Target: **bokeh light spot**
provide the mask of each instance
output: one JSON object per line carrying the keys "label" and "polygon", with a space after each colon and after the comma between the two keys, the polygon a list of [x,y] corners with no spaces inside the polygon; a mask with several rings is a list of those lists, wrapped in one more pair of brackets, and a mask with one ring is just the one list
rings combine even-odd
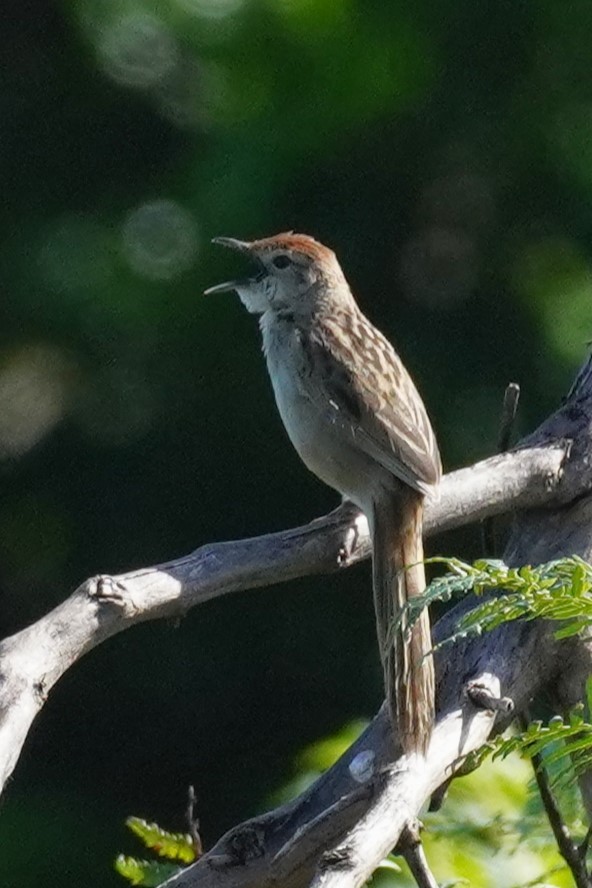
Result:
{"label": "bokeh light spot", "polygon": [[98,46],[99,55],[105,71],[115,82],[134,87],[149,87],[155,85],[171,72],[178,60],[178,51],[175,39],[163,22],[157,17],[144,13],[136,12],[120,18],[105,28]]}
{"label": "bokeh light spot", "polygon": [[244,0],[177,0],[178,4],[185,10],[190,13],[199,17],[216,20],[224,19],[235,14],[244,4]]}
{"label": "bokeh light spot", "polygon": [[139,275],[154,280],[169,280],[186,271],[194,263],[198,243],[196,223],[191,213],[174,201],[165,198],[143,204],[132,211],[125,220],[122,233],[124,254],[131,268]]}
{"label": "bokeh light spot", "polygon": [[195,59],[185,58],[175,69],[171,75],[155,86],[152,92],[158,109],[162,116],[178,127],[184,129],[194,129],[200,126],[204,117],[202,110],[204,91],[204,73],[201,65]]}
{"label": "bokeh light spot", "polygon": [[72,374],[70,363],[59,349],[45,344],[34,344],[25,346],[7,355],[0,355],[0,459],[18,458],[28,451],[53,429],[62,417],[69,401]]}

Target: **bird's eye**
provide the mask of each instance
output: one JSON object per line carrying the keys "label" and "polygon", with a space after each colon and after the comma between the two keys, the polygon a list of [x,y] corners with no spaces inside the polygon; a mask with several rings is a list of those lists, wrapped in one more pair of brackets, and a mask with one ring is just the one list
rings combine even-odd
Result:
{"label": "bird's eye", "polygon": [[284,255],[279,255],[274,257],[272,261],[274,266],[279,269],[283,269],[288,267],[292,263],[288,256]]}

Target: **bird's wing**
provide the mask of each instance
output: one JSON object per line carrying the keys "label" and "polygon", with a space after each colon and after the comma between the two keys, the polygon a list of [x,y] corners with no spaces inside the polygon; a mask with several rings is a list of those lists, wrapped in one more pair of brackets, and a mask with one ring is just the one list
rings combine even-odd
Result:
{"label": "bird's wing", "polygon": [[388,340],[360,314],[343,313],[322,319],[300,341],[308,352],[307,361],[312,376],[306,385],[308,397],[314,398],[326,413],[328,421],[340,426],[353,437],[362,450],[406,484],[424,493],[440,480],[441,463],[437,444],[423,403],[408,373]]}

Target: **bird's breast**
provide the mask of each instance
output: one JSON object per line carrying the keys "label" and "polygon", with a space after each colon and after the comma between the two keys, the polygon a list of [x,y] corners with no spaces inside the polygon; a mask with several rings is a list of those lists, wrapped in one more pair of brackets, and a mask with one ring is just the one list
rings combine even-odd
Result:
{"label": "bird's breast", "polygon": [[307,394],[306,376],[311,371],[307,366],[301,343],[301,333],[294,325],[277,319],[269,319],[264,316],[261,324],[263,336],[263,347],[276,401],[280,415],[292,442],[303,459],[313,445],[318,433],[319,409]]}
{"label": "bird's breast", "polygon": [[371,479],[376,476],[376,469],[368,457],[336,427],[332,419],[332,411],[302,343],[303,332],[297,326],[276,320],[271,324],[264,316],[261,323],[264,351],[278,409],[291,442],[308,469],[328,485],[351,499],[363,508],[362,496],[371,487]]}

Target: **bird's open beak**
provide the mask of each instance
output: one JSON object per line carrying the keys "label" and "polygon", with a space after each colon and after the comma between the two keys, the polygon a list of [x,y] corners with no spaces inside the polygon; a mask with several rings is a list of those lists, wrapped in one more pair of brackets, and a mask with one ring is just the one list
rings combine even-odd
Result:
{"label": "bird's open beak", "polygon": [[[216,237],[212,239],[212,243],[221,245],[243,253],[250,253],[251,249],[251,243],[228,237]],[[244,285],[250,281],[240,280],[229,281],[210,287],[204,291],[204,295],[209,295],[227,292],[234,290],[238,287]]]}
{"label": "bird's open beak", "polygon": [[235,250],[241,252],[248,252],[252,245],[248,242],[239,240],[234,238],[224,237],[214,237],[211,242],[214,244],[218,244]]}

